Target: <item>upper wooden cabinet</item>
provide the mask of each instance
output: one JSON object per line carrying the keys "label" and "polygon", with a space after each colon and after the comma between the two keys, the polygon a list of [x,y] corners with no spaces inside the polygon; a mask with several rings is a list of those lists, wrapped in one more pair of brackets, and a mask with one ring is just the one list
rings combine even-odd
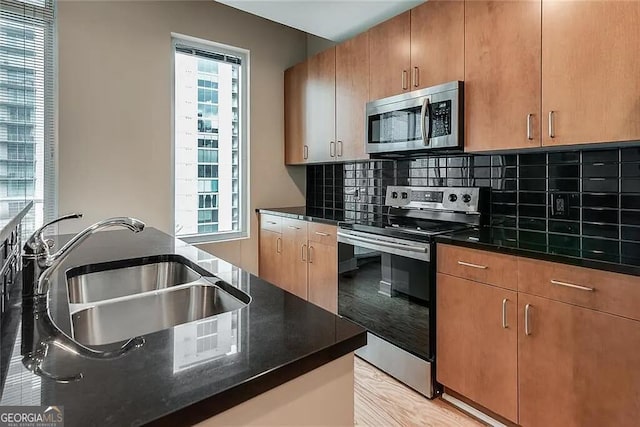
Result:
{"label": "upper wooden cabinet", "polygon": [[368,100],[369,88],[369,33],[364,33],[336,46],[336,100],[335,107],[336,115],[335,119],[336,135],[336,158],[341,161],[363,159],[367,158],[365,142],[365,107]]}
{"label": "upper wooden cabinet", "polygon": [[465,151],[476,151],[536,147],[541,146],[541,13],[542,5],[540,0],[521,1],[467,1],[465,8]]}
{"label": "upper wooden cabinet", "polygon": [[284,110],[285,142],[285,164],[300,164],[306,162],[308,155],[308,147],[306,147],[306,137],[307,133],[306,124],[306,88],[308,64],[306,61],[294,66],[286,70],[284,76]]}
{"label": "upper wooden cabinet", "polygon": [[374,27],[369,30],[369,51],[370,55],[369,76],[369,100],[375,100],[408,91],[410,87],[409,74],[411,63],[411,39],[411,15],[410,11],[397,16]]}
{"label": "upper wooden cabinet", "polygon": [[308,70],[306,86],[306,102],[304,107],[306,118],[306,140],[308,147],[307,161],[324,162],[332,160],[336,155],[335,132],[335,114],[336,62],[336,50],[334,46],[309,58],[308,63]]}
{"label": "upper wooden cabinet", "polygon": [[640,139],[640,36],[640,1],[566,1],[544,0],[542,11],[542,110],[545,117],[544,126],[543,145],[560,145],[582,143],[636,140]]}
{"label": "upper wooden cabinet", "polygon": [[465,5],[463,0],[430,0],[411,10],[411,41],[410,45],[411,59],[411,90],[429,87],[451,81],[464,80],[464,64],[465,38],[464,33]]}
{"label": "upper wooden cabinet", "polygon": [[422,5],[369,29],[370,45],[370,101],[455,80],[462,80],[464,76],[464,2],[455,0],[430,0]]}

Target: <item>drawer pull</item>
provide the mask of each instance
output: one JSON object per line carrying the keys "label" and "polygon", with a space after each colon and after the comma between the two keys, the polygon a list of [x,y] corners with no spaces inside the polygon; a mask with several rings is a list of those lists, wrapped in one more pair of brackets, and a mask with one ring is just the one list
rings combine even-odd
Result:
{"label": "drawer pull", "polygon": [[530,311],[532,307],[532,305],[530,304],[526,304],[525,309],[525,320],[524,318],[525,324],[525,335],[531,335],[530,320]]}
{"label": "drawer pull", "polygon": [[502,302],[502,327],[506,329],[508,328],[507,319],[507,304],[509,300],[506,297]]}
{"label": "drawer pull", "polygon": [[303,262],[307,262],[307,258],[306,254],[307,250],[307,245],[305,244],[303,244],[301,248],[301,259]]}
{"label": "drawer pull", "polygon": [[331,236],[329,235],[331,234],[322,232],[316,231],[315,230],[315,234],[321,236],[326,237]]}
{"label": "drawer pull", "polygon": [[595,288],[578,285],[560,281],[554,280],[552,279],[550,282],[555,285],[567,287],[571,288],[585,291],[594,292]]}
{"label": "drawer pull", "polygon": [[288,228],[298,230],[300,230],[300,227],[296,227],[296,226],[289,225]]}
{"label": "drawer pull", "polygon": [[281,253],[281,238],[278,237],[276,241],[276,251],[277,253]]}
{"label": "drawer pull", "polygon": [[276,225],[277,223],[278,222],[272,221],[265,221],[269,224]]}
{"label": "drawer pull", "polygon": [[471,263],[469,263],[462,261],[458,261],[458,264],[464,266],[480,269],[486,269],[489,267],[485,266]]}

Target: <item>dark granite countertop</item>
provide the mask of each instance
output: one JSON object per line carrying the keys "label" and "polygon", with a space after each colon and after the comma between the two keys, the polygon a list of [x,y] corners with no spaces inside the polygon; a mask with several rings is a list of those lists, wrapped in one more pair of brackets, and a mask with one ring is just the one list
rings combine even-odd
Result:
{"label": "dark granite countertop", "polygon": [[457,245],[514,255],[573,265],[625,274],[640,276],[640,254],[638,254],[639,259],[629,258],[621,258],[619,262],[604,261],[592,258],[590,253],[583,256],[576,250],[531,244],[530,242],[520,241],[515,237],[506,238],[502,229],[494,229],[489,227],[468,229],[457,232],[439,235],[435,238],[437,242]]}
{"label": "dark granite countertop", "polygon": [[[33,374],[21,364],[20,348],[27,340],[25,333],[13,337],[3,326],[12,322],[3,322],[2,346],[13,346],[7,377],[0,401],[0,405],[64,405],[65,425],[74,426],[105,425],[138,425],[152,422],[167,425],[188,425],[201,421],[353,351],[366,343],[366,335],[363,329],[209,254],[159,231],[148,228],[137,234],[124,230],[101,232],[90,237],[64,261],[52,277],[50,295],[50,311],[52,319],[63,332],[70,335],[71,329],[65,273],[69,268],[95,263],[165,254],[177,254],[250,295],[253,301],[240,310],[229,331],[218,330],[218,334],[227,333],[237,338],[237,347],[223,355],[216,351],[191,353],[186,348],[198,338],[196,322],[145,335],[145,344],[116,360],[97,360],[80,357],[52,345],[41,368],[55,375],[68,376],[82,372],[84,378],[65,385]],[[25,307],[22,324],[27,326],[31,313]],[[57,247],[71,236],[58,237]],[[108,346],[100,346],[101,350],[113,349]]]}
{"label": "dark granite countertop", "polygon": [[17,214],[9,215],[4,215],[0,216],[0,242],[3,242],[10,234],[20,222],[33,206],[33,201],[27,201],[29,202],[24,202]]}
{"label": "dark granite countertop", "polygon": [[334,216],[328,217],[322,209],[318,209],[308,208],[304,206],[297,207],[271,208],[257,208],[255,212],[275,215],[289,218],[302,220],[312,222],[318,222],[333,225],[337,225],[344,218],[338,218]]}

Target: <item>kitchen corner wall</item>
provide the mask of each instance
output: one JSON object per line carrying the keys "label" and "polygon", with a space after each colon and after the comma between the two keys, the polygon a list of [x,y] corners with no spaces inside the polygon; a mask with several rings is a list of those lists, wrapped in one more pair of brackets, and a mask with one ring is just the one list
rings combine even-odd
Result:
{"label": "kitchen corner wall", "polygon": [[[533,250],[547,250],[557,253],[607,261],[640,264],[640,149],[636,143],[622,149],[601,147],[581,151],[527,152],[499,155],[467,155],[432,157],[422,159],[391,161],[377,161],[311,166],[307,167],[307,207],[310,213],[340,220],[366,220],[380,223],[385,220],[384,197],[386,185],[441,186],[479,186],[489,188],[490,208],[486,213],[494,232],[505,245],[514,245]],[[564,206],[563,212],[559,212],[554,204]]]}
{"label": "kitchen corner wall", "polygon": [[304,204],[305,173],[303,168],[288,168],[284,166],[283,87],[283,71],[306,57],[307,37],[304,33],[211,1],[60,1],[58,5],[59,127],[59,213],[85,212],[84,220],[66,222],[60,232],[75,232],[91,223],[110,216],[134,216],[163,231],[172,234],[172,148],[171,109],[172,61],[171,32],[250,49],[250,205],[251,239],[203,245],[204,249],[252,272],[257,272],[257,219],[253,208],[269,206],[292,206]]}

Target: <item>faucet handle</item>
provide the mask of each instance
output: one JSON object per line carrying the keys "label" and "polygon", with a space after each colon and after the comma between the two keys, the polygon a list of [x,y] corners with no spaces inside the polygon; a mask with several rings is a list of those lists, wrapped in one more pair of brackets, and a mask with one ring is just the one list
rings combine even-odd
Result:
{"label": "faucet handle", "polygon": [[64,220],[71,219],[82,218],[83,214],[81,213],[72,213],[60,217],[46,223],[36,230],[29,238],[26,242],[24,246],[24,251],[31,254],[35,254],[41,251],[47,251],[53,246],[53,242],[44,241],[43,234],[47,227]]}

